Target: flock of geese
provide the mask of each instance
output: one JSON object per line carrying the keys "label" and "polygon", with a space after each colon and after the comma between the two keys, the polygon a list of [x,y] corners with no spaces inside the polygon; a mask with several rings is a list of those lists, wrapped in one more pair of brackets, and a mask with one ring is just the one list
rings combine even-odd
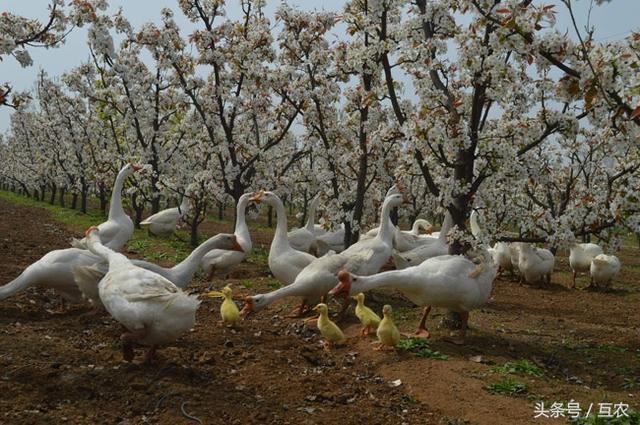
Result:
{"label": "flock of geese", "polygon": [[[121,194],[124,181],[142,167],[129,163],[120,170],[114,183],[107,222],[88,228],[83,239],[71,241],[72,247],[51,251],[23,271],[17,278],[0,288],[0,301],[34,285],[53,289],[69,302],[89,302],[97,312],[103,308],[127,330],[121,335],[123,359],[133,361],[135,344],[148,346],[144,361],[151,360],[157,347],[171,342],[193,327],[200,300],[184,291],[200,267],[210,276],[224,276],[245,259],[253,247],[244,214],[249,203],[266,203],[276,210],[277,224],[268,259],[269,268],[282,287],[270,292],[246,297],[241,312],[234,302],[231,288],[227,287],[203,295],[223,298],[221,314],[224,321],[232,322],[263,309],[279,299],[296,296],[301,302],[292,314],[297,317],[312,309],[319,313],[317,325],[325,339],[326,347],[345,340],[340,328],[328,318],[327,296],[345,297],[339,317],[344,315],[353,297],[357,302],[355,312],[362,324],[363,336],[375,329],[381,346],[395,346],[401,336],[391,317],[391,307],[385,304],[382,318],[364,304],[364,292],[379,288],[394,288],[417,305],[424,307],[422,319],[414,336],[429,337],[425,324],[432,307],[441,307],[461,313],[462,328],[458,337],[450,339],[454,343],[464,343],[469,312],[481,307],[490,298],[493,282],[499,270],[517,271],[526,282],[550,281],[554,260],[552,252],[523,243],[497,243],[492,247],[475,249],[465,256],[448,255],[447,235],[453,223],[448,213],[439,232],[433,232],[433,226],[425,220],[416,220],[411,231],[401,231],[390,219],[390,212],[407,201],[402,187],[397,183],[388,190],[380,211],[380,226],[364,234],[358,242],[344,249],[344,227],[331,232],[316,224],[315,219],[319,198],[314,198],[310,205],[308,221],[304,227],[288,232],[286,212],[282,202],[274,192],[260,191],[242,195],[238,201],[234,233],[213,236],[194,249],[186,259],[173,267],[167,268],[145,261],[129,259],[120,252],[134,232],[134,225],[122,206]],[[596,244],[573,244],[569,262],[576,278],[577,273],[589,271],[595,284],[609,284],[621,267],[616,257],[603,254],[602,249]],[[141,222],[154,235],[170,235],[175,231],[177,223],[189,210],[189,202],[184,200],[180,206],[161,211]],[[482,234],[475,211],[470,220],[473,235],[480,239]],[[397,269],[379,272],[391,258]]]}

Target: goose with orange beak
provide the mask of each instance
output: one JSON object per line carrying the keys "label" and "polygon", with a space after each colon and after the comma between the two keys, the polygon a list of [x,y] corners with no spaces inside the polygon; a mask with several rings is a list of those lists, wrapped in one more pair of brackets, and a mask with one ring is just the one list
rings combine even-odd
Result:
{"label": "goose with orange beak", "polygon": [[213,280],[214,276],[228,276],[232,269],[243,261],[252,250],[252,241],[246,221],[246,208],[253,196],[253,193],[245,193],[240,197],[236,206],[236,221],[234,233],[241,250],[235,250],[231,251],[223,249],[212,249],[201,259],[201,267],[207,275],[209,280]]}
{"label": "goose with orange beak", "polygon": [[[100,232],[100,237],[105,247],[115,251],[120,251],[133,234],[134,228],[133,222],[123,209],[122,202],[122,192],[124,181],[136,172],[140,171],[143,167],[139,165],[128,163],[120,170],[117,176],[113,187],[108,218],[106,221],[97,226]],[[86,239],[79,240],[73,239],[71,243],[74,248],[87,249]]]}
{"label": "goose with orange beak", "polygon": [[370,276],[360,276],[352,274],[345,270],[338,273],[339,283],[329,293],[334,296],[355,294],[384,287],[396,289],[417,305],[425,307],[417,332],[412,336],[430,337],[425,325],[432,306],[443,307],[462,314],[463,326],[460,338],[449,340],[457,344],[463,344],[465,336],[469,312],[484,305],[489,298],[493,281],[497,273],[497,268],[491,256],[485,249],[475,258],[480,260],[479,265],[464,256],[446,255],[431,258],[416,266],[400,270],[389,271]]}
{"label": "goose with orange beak", "polygon": [[[358,242],[339,254],[329,254],[314,260],[299,273],[292,284],[269,293],[246,297],[243,311],[245,315],[255,312],[280,299],[291,296],[299,297],[303,300],[295,316],[300,316],[323,297],[335,286],[337,273],[343,269],[363,275],[370,275],[378,272],[391,256],[393,234],[389,217],[392,208],[401,205],[405,200],[404,196],[395,188],[391,188],[385,200],[381,213],[381,230],[375,238]],[[347,297],[341,313],[343,315],[351,300]]]}
{"label": "goose with orange beak", "polygon": [[279,197],[272,192],[262,190],[255,193],[249,200],[258,203],[265,203],[271,206],[276,210],[277,218],[277,224],[273,240],[270,249],[268,259],[268,265],[274,277],[284,285],[289,285],[293,283],[300,272],[312,262],[316,259],[313,255],[296,250],[290,245],[287,234],[287,223],[286,212],[283,204]]}
{"label": "goose with orange beak", "polygon": [[90,251],[108,262],[108,271],[99,284],[99,295],[106,310],[121,324],[128,330],[121,335],[123,358],[127,361],[132,361],[134,357],[133,343],[149,346],[145,358],[145,362],[151,360],[157,347],[173,341],[195,325],[195,314],[200,302],[196,296],[187,294],[168,280],[157,273],[135,266],[127,257],[108,248],[100,242],[100,230],[94,226],[87,230],[85,238]]}
{"label": "goose with orange beak", "polygon": [[[196,248],[181,262],[170,268],[163,267],[159,265],[142,260],[130,260],[134,265],[157,273],[170,281],[178,287],[184,289],[192,280],[197,270],[204,255],[211,250],[215,249],[228,250],[231,252],[242,252],[242,248],[238,242],[235,235],[229,234],[219,234],[210,238],[201,244]],[[75,282],[85,298],[89,300],[94,307],[98,308],[102,305],[98,291],[98,285],[100,281],[108,271],[108,265],[104,260],[91,265],[80,265],[73,268],[73,275]]]}

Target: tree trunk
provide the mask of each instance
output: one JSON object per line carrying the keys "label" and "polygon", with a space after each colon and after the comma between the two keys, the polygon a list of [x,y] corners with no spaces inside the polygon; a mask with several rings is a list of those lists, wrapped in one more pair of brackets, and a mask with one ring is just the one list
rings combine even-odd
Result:
{"label": "tree trunk", "polygon": [[51,187],[51,195],[49,201],[50,204],[54,206],[55,202],[57,191],[57,186],[54,184],[52,184]]}
{"label": "tree trunk", "polygon": [[224,205],[222,202],[218,202],[218,218],[221,222],[224,218]]}
{"label": "tree trunk", "polygon": [[65,207],[65,200],[66,190],[63,186],[62,188],[60,188],[59,200],[59,204],[61,207]]}
{"label": "tree trunk", "polygon": [[[452,227],[456,227],[459,229],[466,229],[466,222],[469,217],[471,209],[471,199],[470,194],[464,193],[454,197],[451,205],[449,206],[448,211],[452,219]],[[474,175],[473,171],[474,165],[474,151],[468,149],[459,151],[457,157],[457,165],[454,170],[454,178],[457,184],[463,186],[470,184],[473,180]],[[448,311],[442,320],[442,326],[449,329],[454,330],[461,329],[462,323],[462,319],[459,313],[452,311]],[[469,250],[470,246],[456,239],[449,247],[449,254],[454,255],[463,255]]]}
{"label": "tree trunk", "polygon": [[108,192],[105,187],[103,183],[99,183],[99,196],[100,208],[102,215],[106,216],[107,214],[108,196]]}
{"label": "tree trunk", "polygon": [[46,187],[45,185],[41,185],[40,188],[40,193],[39,200],[42,202],[44,202],[45,198],[45,191]]}
{"label": "tree trunk", "polygon": [[390,214],[390,218],[393,224],[397,226],[399,222],[399,214],[397,206],[396,208],[393,208]]}
{"label": "tree trunk", "polygon": [[299,226],[300,228],[304,227],[305,224],[307,220],[308,210],[309,204],[309,200],[307,196],[308,193],[305,189],[303,197],[303,207],[302,214],[299,220]]}
{"label": "tree trunk", "polygon": [[75,191],[72,195],[71,205],[71,209],[74,209],[74,211],[77,207],[78,194]]}
{"label": "tree trunk", "polygon": [[151,204],[151,213],[154,214],[160,211],[161,203],[161,199],[159,195],[160,194],[156,194],[152,197]]}
{"label": "tree trunk", "polygon": [[[203,213],[204,201],[201,202],[197,200],[194,203],[193,213],[189,215],[190,219],[189,223],[190,227],[190,244],[192,248],[198,247],[198,227],[200,223],[200,218]],[[221,204],[219,202],[219,209]]]}
{"label": "tree trunk", "polygon": [[[268,206],[267,218],[268,222],[268,227],[271,228],[273,227],[273,208],[272,206]],[[639,247],[640,245],[640,233],[639,235]]]}
{"label": "tree trunk", "polygon": [[86,214],[87,213],[88,193],[88,187],[83,181],[81,189],[81,205],[80,209],[82,213]]}

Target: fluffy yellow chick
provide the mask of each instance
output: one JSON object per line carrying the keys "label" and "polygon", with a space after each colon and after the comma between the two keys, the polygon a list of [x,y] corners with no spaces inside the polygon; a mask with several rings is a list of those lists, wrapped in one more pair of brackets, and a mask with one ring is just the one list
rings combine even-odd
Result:
{"label": "fluffy yellow chick", "polygon": [[377,329],[379,325],[381,320],[379,316],[372,310],[368,307],[364,305],[364,301],[365,297],[363,293],[359,293],[351,298],[355,299],[357,303],[355,310],[355,313],[358,318],[363,326],[361,333],[364,336],[368,335],[371,329]]}
{"label": "fluffy yellow chick", "polygon": [[206,297],[215,298],[224,298],[223,302],[220,309],[221,316],[224,322],[233,323],[239,320],[240,316],[239,310],[232,297],[232,290],[230,286],[226,286],[220,291],[213,291],[205,294]]}
{"label": "fluffy yellow chick", "polygon": [[385,347],[395,347],[400,340],[401,336],[399,331],[393,321],[392,316],[392,309],[390,305],[385,305],[383,308],[383,317],[377,329],[377,335],[380,345],[376,348],[379,350]]}
{"label": "fluffy yellow chick", "polygon": [[340,328],[328,318],[328,309],[326,304],[321,303],[312,309],[319,313],[317,324],[319,330],[326,341],[325,346],[327,350],[335,343],[340,343],[344,342],[346,338]]}

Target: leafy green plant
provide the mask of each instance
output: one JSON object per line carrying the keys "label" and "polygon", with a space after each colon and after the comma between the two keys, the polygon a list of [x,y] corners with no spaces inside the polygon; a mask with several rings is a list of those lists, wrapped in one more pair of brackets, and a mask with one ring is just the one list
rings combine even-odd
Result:
{"label": "leafy green plant", "polygon": [[432,350],[427,340],[422,338],[407,338],[409,339],[404,339],[399,342],[398,347],[399,348],[412,352],[416,355],[420,357],[429,358],[440,360],[447,360],[450,356],[447,355],[438,351]]}
{"label": "leafy green plant", "polygon": [[274,279],[268,279],[266,283],[266,286],[272,289],[278,289],[282,287],[282,285],[278,280]]}
{"label": "leafy green plant", "polygon": [[138,239],[134,240],[131,240],[127,245],[129,249],[140,253],[144,253],[150,246],[150,242],[148,240],[142,239]]}
{"label": "leafy green plant", "polygon": [[496,383],[490,384],[485,387],[491,394],[495,394],[508,395],[513,396],[526,394],[528,390],[527,386],[523,383],[516,380],[510,379],[506,379]]}
{"label": "leafy green plant", "polygon": [[543,370],[539,366],[528,360],[524,359],[505,363],[500,366],[496,366],[492,368],[492,371],[502,374],[524,374],[538,377],[543,375]]}
{"label": "leafy green plant", "polygon": [[637,377],[624,378],[624,381],[622,387],[627,390],[633,390],[639,388],[640,388],[640,376],[635,376]]}
{"label": "leafy green plant", "polygon": [[398,347],[407,350],[412,350],[424,348],[428,348],[429,344],[427,340],[423,338],[406,338],[408,339],[403,339],[398,343]]}
{"label": "leafy green plant", "polygon": [[242,280],[240,283],[243,287],[247,289],[251,289],[253,287],[253,283],[249,280]]}

